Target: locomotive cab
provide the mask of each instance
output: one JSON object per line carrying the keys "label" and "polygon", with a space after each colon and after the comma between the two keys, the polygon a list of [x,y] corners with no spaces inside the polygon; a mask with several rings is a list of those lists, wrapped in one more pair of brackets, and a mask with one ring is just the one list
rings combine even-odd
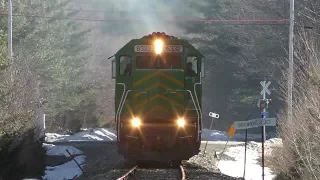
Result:
{"label": "locomotive cab", "polygon": [[[202,84],[201,80],[204,75],[204,57],[190,44],[185,40],[180,39],[160,33],[154,34],[138,39],[132,40],[122,48],[115,55],[115,59],[112,63],[112,76],[116,80],[115,109],[117,134],[118,152],[127,158],[137,160],[150,160],[165,161],[186,160],[199,153],[201,140],[202,120],[202,107],[201,103],[202,91]],[[192,67],[191,73],[187,73]]]}

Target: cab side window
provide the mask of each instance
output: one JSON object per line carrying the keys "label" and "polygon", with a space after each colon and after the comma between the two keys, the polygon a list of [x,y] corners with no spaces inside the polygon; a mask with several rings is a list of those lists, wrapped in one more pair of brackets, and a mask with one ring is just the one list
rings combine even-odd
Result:
{"label": "cab side window", "polygon": [[120,59],[120,66],[119,64],[120,68],[119,66],[120,70],[120,75],[123,76],[131,76],[132,68],[132,60],[130,56],[121,56]]}
{"label": "cab side window", "polygon": [[196,76],[197,74],[197,57],[195,56],[188,56],[187,59],[185,73],[188,76]]}

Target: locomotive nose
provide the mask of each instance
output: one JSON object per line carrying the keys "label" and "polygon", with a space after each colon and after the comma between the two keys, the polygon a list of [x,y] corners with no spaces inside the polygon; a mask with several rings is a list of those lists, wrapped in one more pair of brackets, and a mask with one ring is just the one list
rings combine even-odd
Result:
{"label": "locomotive nose", "polygon": [[[184,73],[181,69],[160,70],[151,69],[145,70],[147,69],[142,70],[138,69],[132,72],[133,80],[133,88],[135,92],[132,93],[132,104],[134,104],[132,111],[134,114],[140,116],[141,114],[150,118],[146,119],[153,119],[162,118],[166,119],[171,118],[177,118],[176,115],[182,115],[184,111],[185,107],[185,96],[184,92],[180,92],[184,89]],[[142,90],[147,93],[141,93]],[[169,89],[170,93],[167,93]]]}

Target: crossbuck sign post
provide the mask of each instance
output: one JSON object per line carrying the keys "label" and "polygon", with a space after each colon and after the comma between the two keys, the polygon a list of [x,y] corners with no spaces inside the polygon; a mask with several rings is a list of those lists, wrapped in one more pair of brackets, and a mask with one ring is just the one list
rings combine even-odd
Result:
{"label": "crossbuck sign post", "polygon": [[265,133],[265,126],[276,126],[276,118],[265,118],[268,116],[268,112],[266,110],[271,99],[267,99],[266,96],[266,94],[271,95],[271,93],[269,89],[268,88],[271,83],[272,82],[261,81],[260,83],[262,87],[262,91],[259,93],[264,97],[258,101],[258,107],[260,107],[261,111],[261,118],[254,119],[246,121],[238,121],[234,122],[234,127],[236,130],[239,129],[247,129],[251,128],[262,127],[262,179],[264,180],[264,142],[266,138]]}
{"label": "crossbuck sign post", "polygon": [[[271,93],[268,88],[271,83],[269,80],[266,84],[266,81],[261,81],[260,83],[263,89],[262,90],[260,93],[263,97],[262,99],[262,103],[260,103],[260,109],[262,109],[261,116],[265,121],[268,113],[267,114],[266,110],[268,107],[269,101],[271,101],[271,99],[267,99],[266,96],[266,94],[271,95]],[[266,139],[265,129],[265,125],[263,125],[262,130],[262,179],[264,180],[264,143]],[[274,123],[274,127],[276,124],[277,123]]]}
{"label": "crossbuck sign post", "polygon": [[[259,93],[264,97],[258,101],[262,103],[259,104],[259,108],[260,107],[262,111],[261,114],[262,118],[266,118],[266,117],[268,114],[268,112],[266,112],[266,107],[267,109],[269,102],[272,100],[266,98],[266,94],[271,95],[271,93],[269,89],[268,88],[271,83],[269,80],[266,84],[266,81],[261,81],[260,83],[262,87],[262,91]],[[265,125],[263,125],[263,131],[262,129],[263,133],[262,131],[264,137],[263,138],[264,142],[266,140],[265,129]]]}

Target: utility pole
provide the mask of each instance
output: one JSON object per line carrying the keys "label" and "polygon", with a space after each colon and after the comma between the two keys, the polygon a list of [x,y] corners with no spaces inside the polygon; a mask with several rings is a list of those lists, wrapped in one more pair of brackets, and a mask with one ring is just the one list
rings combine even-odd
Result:
{"label": "utility pole", "polygon": [[8,55],[11,60],[12,60],[12,53],[13,55],[12,50],[12,0],[8,0]]}
{"label": "utility pole", "polygon": [[292,97],[293,91],[293,74],[294,70],[293,65],[293,46],[294,28],[294,0],[290,0],[290,17],[289,36],[289,60],[288,79],[288,119],[291,123],[292,119],[292,107],[293,101]]}
{"label": "utility pole", "polygon": [[[8,55],[9,61],[12,65],[13,59],[12,42],[12,0],[8,0]],[[14,73],[12,69],[10,72],[10,77],[12,83],[14,81],[13,76]]]}

